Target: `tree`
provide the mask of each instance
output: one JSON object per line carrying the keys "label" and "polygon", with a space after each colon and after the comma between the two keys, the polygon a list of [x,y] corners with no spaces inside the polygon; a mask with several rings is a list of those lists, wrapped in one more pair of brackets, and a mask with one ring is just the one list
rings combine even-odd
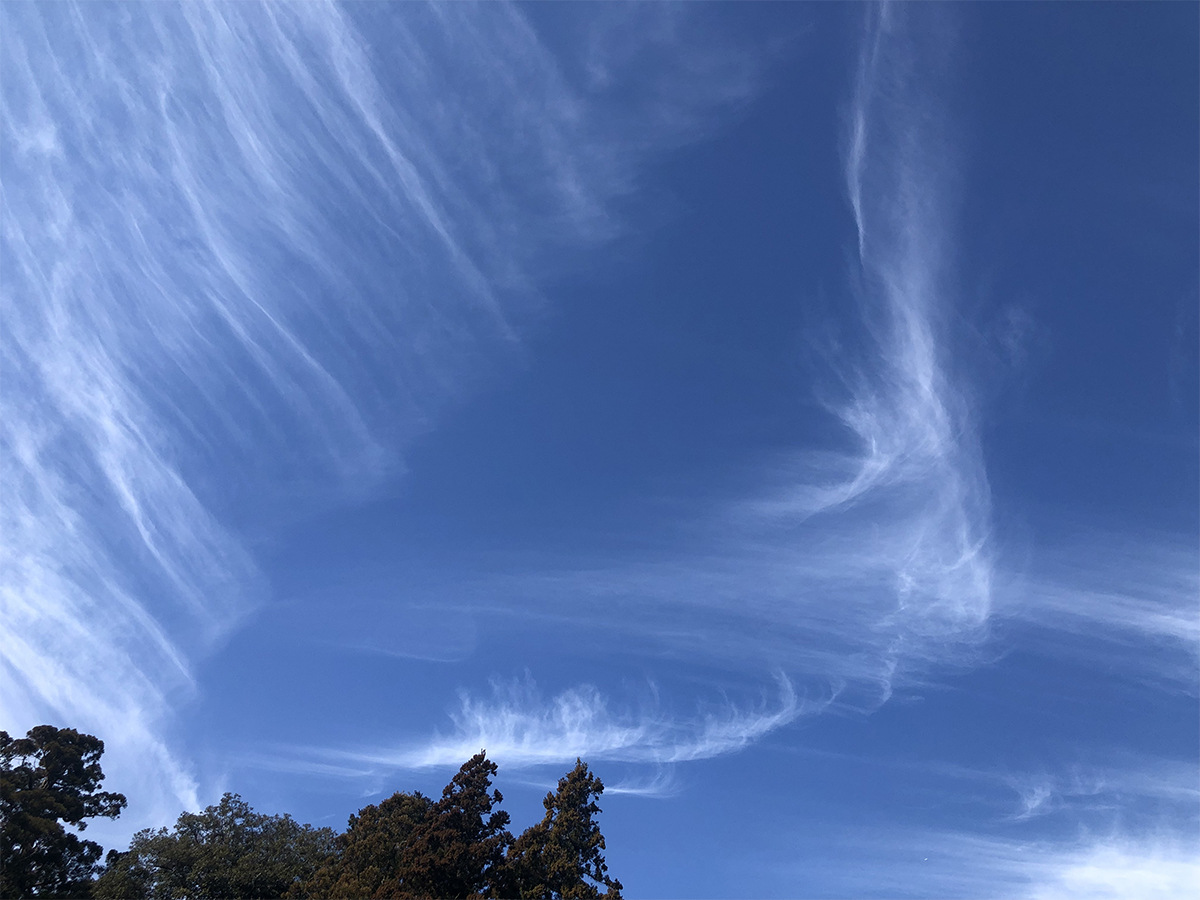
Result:
{"label": "tree", "polygon": [[101,854],[101,845],[66,832],[63,822],[84,831],[88,817],[116,818],[128,802],[122,794],[99,791],[104,777],[99,761],[105,744],[95,736],[42,724],[28,731],[25,739],[16,739],[0,730],[0,898],[85,896]]}
{"label": "tree", "polygon": [[342,900],[349,898],[459,898],[506,895],[498,881],[504,872],[504,854],[513,837],[506,829],[508,814],[493,808],[503,801],[500,791],[488,791],[497,767],[481,752],[465,762],[436,802],[420,794],[397,793],[377,806],[367,806],[350,818],[348,831],[338,839],[339,855],[291,891],[290,897]]}
{"label": "tree", "polygon": [[414,829],[396,879],[381,886],[389,893],[377,893],[375,897],[418,898],[466,898],[504,893],[498,880],[504,873],[504,856],[513,839],[505,827],[510,820],[506,811],[493,811],[493,805],[503,802],[500,791],[488,792],[497,767],[482,750],[465,763],[444,790],[442,797]]}
{"label": "tree", "polygon": [[293,887],[288,896],[302,898],[328,898],[332,900],[353,900],[396,895],[399,891],[399,880],[410,838],[416,826],[423,822],[433,804],[433,800],[418,793],[397,793],[378,804],[365,807],[350,817],[347,831],[337,838],[337,854],[309,878]]}
{"label": "tree", "polygon": [[620,900],[622,887],[620,882],[609,877],[604,857],[605,841],[593,817],[601,811],[596,801],[604,789],[601,780],[590,772],[582,760],[577,759],[575,768],[559,781],[557,791],[549,794],[543,800],[546,813],[542,821],[526,830],[516,841],[508,854],[506,865],[513,895],[532,900],[578,900],[603,897]]}
{"label": "tree", "polygon": [[181,813],[173,829],[145,829],[134,835],[128,851],[109,853],[106,869],[94,885],[92,896],[104,900],[123,898],[146,898],[152,900],[186,897],[192,900],[281,897],[296,883],[312,876],[336,851],[336,837],[332,829],[299,824],[289,816],[257,814],[239,795],[226,793],[217,805],[207,807],[202,813]]}

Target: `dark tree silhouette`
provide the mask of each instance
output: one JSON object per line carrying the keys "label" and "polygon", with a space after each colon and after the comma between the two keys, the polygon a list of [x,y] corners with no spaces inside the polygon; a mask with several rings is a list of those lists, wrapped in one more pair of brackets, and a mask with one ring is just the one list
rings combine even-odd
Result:
{"label": "dark tree silhouette", "polygon": [[104,776],[99,761],[105,747],[102,741],[91,735],[42,724],[30,730],[24,739],[16,739],[0,730],[0,897],[86,897],[102,848],[65,830],[63,822],[83,831],[87,818],[100,817],[116,818],[128,802],[122,794],[99,791]]}
{"label": "dark tree silhouette", "polygon": [[391,892],[385,896],[412,898],[462,898],[496,894],[499,889],[496,879],[502,875],[505,851],[512,842],[512,835],[505,829],[510,819],[506,811],[492,811],[503,800],[499,790],[489,793],[490,783],[498,767],[481,751],[465,763],[424,818],[414,829],[397,879],[384,886]]}
{"label": "dark tree silhouette", "polygon": [[557,791],[546,796],[543,802],[546,810],[543,820],[522,833],[509,851],[506,865],[511,895],[532,900],[583,900],[603,897],[620,900],[622,883],[609,877],[604,857],[605,841],[593,817],[601,811],[596,801],[604,789],[601,780],[589,771],[585,763],[578,759],[575,768],[559,781]]}
{"label": "dark tree silhouette", "polygon": [[291,897],[342,900],[353,898],[458,898],[511,895],[502,890],[505,851],[512,841],[507,813],[493,808],[503,801],[499,791],[489,791],[497,767],[481,752],[465,763],[436,802],[420,794],[397,793],[377,806],[368,806],[350,818],[348,831],[338,839],[339,855],[289,892]]}

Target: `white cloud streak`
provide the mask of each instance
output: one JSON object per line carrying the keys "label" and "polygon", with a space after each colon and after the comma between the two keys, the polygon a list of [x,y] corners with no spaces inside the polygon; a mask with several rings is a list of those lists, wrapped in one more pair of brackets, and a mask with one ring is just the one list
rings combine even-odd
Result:
{"label": "white cloud streak", "polygon": [[1127,826],[1134,821],[1150,823],[1165,817],[1177,822],[1195,821],[1200,814],[1200,775],[1194,761],[1116,754],[1100,761],[1081,762],[1033,771],[974,771],[967,769],[945,770],[953,777],[987,781],[1004,786],[1015,794],[1017,802],[1004,819],[1008,822],[1023,822],[1050,816],[1063,816],[1094,824],[1109,818],[1123,820]]}
{"label": "white cloud streak", "polygon": [[991,607],[993,570],[989,490],[967,395],[960,387],[952,362],[953,335],[949,329],[956,292],[950,260],[954,210],[947,175],[954,165],[952,149],[936,127],[939,111],[929,96],[940,74],[896,10],[884,5],[866,40],[850,123],[846,178],[857,229],[866,319],[877,349],[869,368],[851,377],[853,397],[835,410],[859,442],[852,477],[837,484],[819,484],[806,509],[803,503],[794,511],[805,514],[841,509],[876,495],[890,505],[889,518],[904,551],[893,567],[899,612],[923,623],[917,629],[967,635],[985,623]]}
{"label": "white cloud streak", "polygon": [[1131,900],[1170,900],[1195,896],[1200,889],[1200,856],[1191,842],[1116,839],[1100,841],[1070,853],[1043,856],[1024,866],[1034,883],[1027,895],[1032,900],[1056,900],[1060,898],[1127,898]]}
{"label": "white cloud streak", "polygon": [[[100,732],[110,740],[106,766],[129,794],[157,790],[162,810],[196,806],[195,784],[167,745],[165,724],[179,695],[192,690],[192,663],[249,615],[263,587],[241,535],[345,494],[361,494],[400,466],[399,449],[507,353],[537,302],[534,287],[541,265],[615,231],[606,202],[630,187],[638,154],[654,143],[652,122],[596,125],[603,94],[574,89],[520,12],[508,6],[196,5],[3,7],[3,190],[0,430],[3,550],[0,568],[0,715],[12,729],[52,720]],[[698,118],[714,101],[682,98]]]}
{"label": "white cloud streak", "polygon": [[437,734],[425,742],[365,752],[324,749],[294,750],[295,756],[260,763],[274,768],[304,765],[293,760],[319,759],[344,768],[346,776],[358,776],[360,765],[376,770],[456,767],[481,750],[507,770],[572,763],[578,757],[594,762],[650,763],[660,767],[658,776],[647,782],[614,785],[614,792],[654,796],[668,795],[674,787],[669,771],[661,767],[734,753],[804,715],[813,714],[830,702],[799,699],[788,679],[781,674],[777,677],[778,696],[773,703],[766,698],[750,706],[728,702],[684,716],[663,709],[656,698],[636,709],[617,710],[601,692],[591,685],[576,686],[546,699],[530,678],[512,683],[493,682],[491,698],[480,699],[462,691],[459,709],[450,713],[455,728],[449,735]]}
{"label": "white cloud streak", "polygon": [[710,511],[702,526],[688,525],[687,547],[674,559],[552,573],[517,581],[522,604],[530,597],[595,599],[595,618],[618,628],[635,618],[609,610],[636,609],[639,631],[651,631],[667,644],[758,663],[764,656],[796,673],[824,678],[836,687],[865,685],[875,696],[858,701],[871,706],[887,698],[896,680],[917,676],[930,665],[970,661],[985,636],[993,605],[995,570],[990,494],[968,391],[955,369],[953,321],[957,290],[952,267],[954,218],[951,147],[936,126],[938,111],[932,97],[943,73],[925,57],[919,30],[904,23],[902,10],[873,11],[847,123],[846,185],[857,233],[858,258],[851,279],[856,289],[862,339],[827,353],[840,388],[825,392],[830,415],[843,426],[838,447],[797,452],[771,466],[768,486],[760,495]]}
{"label": "white cloud streak", "polygon": [[1133,770],[1116,770],[1092,767],[1077,766],[1060,775],[1037,774],[1009,775],[1004,779],[1017,794],[1020,802],[1012,817],[1018,821],[1052,814],[1064,810],[1077,810],[1091,805],[1103,809],[1119,808],[1131,799],[1147,800],[1176,805],[1191,813],[1200,808],[1200,778],[1193,763],[1175,762],[1159,762],[1156,766]]}
{"label": "white cloud streak", "polygon": [[798,450],[767,465],[766,486],[754,496],[701,512],[679,528],[678,545],[649,560],[591,562],[487,583],[489,595],[511,590],[514,606],[567,621],[583,617],[664,651],[756,668],[765,658],[800,677],[826,679],[846,701],[869,708],[889,698],[894,685],[921,680],[935,667],[977,663],[1001,652],[989,640],[996,622],[1033,624],[1060,640],[1064,632],[1127,644],[1134,665],[1178,684],[1195,684],[1200,635],[1195,539],[1114,539],[1087,525],[1071,528],[1078,542],[1066,548],[1043,543],[1031,560],[1005,557],[997,538],[973,392],[963,364],[956,257],[956,154],[936,96],[946,78],[940,10],[885,5],[868,11],[860,67],[846,120],[845,181],[856,230],[858,258],[850,279],[857,292],[858,329],[816,352],[835,374],[837,388],[819,388],[830,414],[843,426],[841,446]]}
{"label": "white cloud streak", "polygon": [[[841,449],[798,452],[775,467],[765,495],[726,506],[686,534],[687,550],[655,561],[571,568],[513,578],[513,605],[533,614],[605,625],[629,639],[691,655],[758,667],[765,658],[801,678],[824,680],[847,702],[871,707],[887,700],[894,685],[922,678],[931,667],[977,661],[996,617],[1134,641],[1144,661],[1147,644],[1160,642],[1191,654],[1197,642],[1194,551],[1180,552],[1156,575],[1151,552],[1133,566],[1128,555],[1104,553],[1100,540],[1062,558],[1043,561],[1045,577],[1018,579],[1004,573],[994,537],[990,493],[970,388],[955,358],[954,156],[932,99],[941,74],[905,10],[888,6],[870,23],[848,126],[845,176],[857,232],[858,270],[854,273],[866,335],[863,347],[837,348],[843,393],[828,402],[848,438]],[[714,724],[660,717],[613,716],[600,694],[577,688],[545,702],[533,695],[481,702],[465,696],[452,735],[370,759],[381,764],[416,767],[454,764],[483,746],[510,765],[535,765],[584,757],[660,764],[732,752],[793,719],[797,713],[730,716]],[[1058,896],[1114,885],[1112,896],[1183,895],[1196,880],[1197,860],[1175,837],[1113,835],[1069,845],[953,837],[964,854],[926,884],[944,894],[1005,895]],[[1081,769],[1066,775],[1008,779],[1019,800],[1007,821],[1024,822],[1093,802],[1120,809],[1147,797],[1193,808],[1197,794],[1172,771],[1167,777]],[[975,849],[989,862],[979,877],[960,876]],[[1085,576],[1068,570],[1106,556],[1111,562]],[[497,579],[483,588],[496,597]]]}
{"label": "white cloud streak", "polygon": [[870,846],[863,846],[848,871],[844,859],[839,872],[830,874],[844,890],[857,891],[860,896],[1009,897],[1048,900],[1063,898],[1102,898],[1106,900],[1181,900],[1193,897],[1200,886],[1200,858],[1193,838],[1176,832],[1133,834],[1122,832],[1083,836],[1073,841],[1028,841],[960,834],[910,832],[901,840],[884,834],[872,835]]}
{"label": "white cloud streak", "polygon": [[885,755],[870,762],[948,780],[944,799],[921,805],[926,809],[970,798],[979,808],[964,830],[929,829],[913,821],[876,825],[860,822],[833,824],[797,837],[806,847],[802,873],[818,892],[829,885],[841,895],[955,897],[1180,897],[1194,894],[1200,870],[1200,851],[1196,839],[1200,832],[1200,779],[1193,761],[1110,753],[1103,761],[1053,766],[1036,772],[971,768],[925,761],[903,761]]}
{"label": "white cloud streak", "polygon": [[[1194,544],[1178,535],[1153,533],[1135,538],[1075,525],[1066,529],[1077,537],[1069,542],[1043,545],[1030,572],[1006,578],[998,591],[997,613],[1013,623],[1033,630],[1026,637],[1033,645],[1044,644],[1054,653],[1075,653],[1102,660],[1107,668],[1118,665],[1135,676],[1171,690],[1196,691],[1200,686],[1200,556]],[[1062,639],[1064,633],[1077,638],[1072,649]]]}

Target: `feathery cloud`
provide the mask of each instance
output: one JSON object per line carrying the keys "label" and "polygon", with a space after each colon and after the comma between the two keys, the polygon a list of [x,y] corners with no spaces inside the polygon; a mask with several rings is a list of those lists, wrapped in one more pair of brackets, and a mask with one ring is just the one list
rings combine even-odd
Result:
{"label": "feathery cloud", "polygon": [[[2,361],[4,388],[0,398],[4,554],[0,562],[0,713],[11,727],[52,719],[113,735],[105,765],[127,785],[157,783],[169,804],[196,805],[186,763],[168,750],[169,713],[193,687],[192,664],[249,616],[265,589],[243,537],[335,500],[363,495],[401,467],[405,442],[430,427],[440,409],[505,360],[539,301],[535,282],[552,260],[615,233],[607,202],[630,188],[639,158],[655,143],[653,122],[600,121],[603,90],[578,90],[518,10],[508,5],[352,7],[306,4],[5,7],[3,68]],[[680,96],[698,120],[724,100]]]}
{"label": "feathery cloud", "polygon": [[592,685],[579,685],[546,699],[528,676],[522,681],[492,683],[492,697],[483,700],[461,691],[459,709],[449,714],[455,728],[449,735],[436,733],[431,739],[366,751],[346,751],[330,748],[291,748],[278,758],[247,759],[250,764],[286,770],[316,759],[325,773],[355,777],[384,770],[456,767],[481,749],[507,770],[566,764],[580,757],[595,762],[651,763],[659,767],[656,777],[646,781],[613,784],[613,792],[655,796],[668,795],[674,786],[667,766],[734,753],[802,716],[816,712],[830,700],[812,701],[797,697],[790,681],[782,673],[777,676],[778,698],[772,703],[766,697],[751,706],[725,702],[687,716],[664,710],[656,697],[636,709],[615,709],[609,699]]}

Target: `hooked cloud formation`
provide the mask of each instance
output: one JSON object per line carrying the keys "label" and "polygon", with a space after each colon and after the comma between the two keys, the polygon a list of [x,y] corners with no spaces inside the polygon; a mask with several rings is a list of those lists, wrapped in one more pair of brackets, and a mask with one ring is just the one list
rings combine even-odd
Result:
{"label": "hooked cloud formation", "polygon": [[656,692],[636,709],[614,709],[614,704],[592,685],[579,685],[546,699],[528,674],[523,681],[492,682],[491,698],[480,698],[460,690],[458,709],[449,713],[454,726],[451,733],[388,748],[346,750],[329,747],[288,747],[274,754],[245,754],[241,761],[251,767],[340,778],[371,779],[389,771],[455,767],[481,750],[508,771],[571,763],[579,757],[594,762],[654,764],[659,772],[650,781],[614,783],[611,792],[658,797],[669,795],[675,787],[668,766],[734,753],[803,716],[816,714],[833,700],[799,698],[787,676],[777,674],[778,697],[773,703],[765,697],[755,704],[736,704],[727,699],[719,706],[700,707],[691,716],[664,709]]}
{"label": "hooked cloud formation", "polygon": [[816,707],[800,703],[787,677],[779,675],[779,700],[774,708],[743,710],[728,705],[693,719],[679,718],[653,709],[635,713],[614,713],[608,701],[591,685],[568,689],[545,702],[532,683],[493,686],[493,700],[481,700],[462,693],[460,710],[451,714],[456,732],[410,749],[358,757],[362,760],[402,768],[454,766],[484,748],[489,757],[511,768],[570,762],[576,758],[666,764],[704,759],[736,751]]}
{"label": "hooked cloud formation", "polygon": [[[836,387],[822,390],[828,414],[842,425],[840,441],[825,449],[801,448],[771,464],[763,493],[710,510],[701,526],[689,526],[681,558],[544,573],[517,579],[521,604],[531,597],[592,599],[594,620],[619,630],[636,621],[639,641],[655,639],[707,655],[760,662],[765,657],[793,672],[826,680],[835,691],[857,686],[874,694],[856,701],[872,706],[888,698],[895,678],[918,677],[928,666],[972,660],[987,632],[994,601],[995,562],[990,495],[968,384],[955,367],[954,186],[944,173],[953,148],[936,126],[939,110],[929,98],[943,72],[914,65],[924,46],[899,13],[888,7],[872,17],[848,114],[845,159],[846,194],[857,234],[857,257],[851,277],[859,320],[852,328],[854,352],[829,353]],[[636,619],[617,610],[637,608]]]}
{"label": "hooked cloud formation", "polygon": [[1046,545],[1035,559],[1006,558],[998,542],[979,431],[981,411],[966,361],[957,266],[955,146],[937,98],[947,77],[939,32],[892,5],[869,13],[855,89],[846,117],[844,172],[858,248],[850,276],[858,319],[833,346],[816,350],[829,369],[818,392],[829,415],[841,424],[840,443],[778,454],[765,466],[764,487],[736,501],[717,500],[691,522],[677,523],[678,549],[634,562],[563,559],[532,574],[499,577],[470,588],[480,594],[511,593],[511,608],[603,626],[658,651],[759,669],[764,659],[799,677],[822,680],[851,705],[873,708],[888,698],[895,684],[925,679],[933,668],[980,663],[1001,652],[990,640],[995,624],[1035,626],[1050,635],[1071,633],[1132,646],[1133,667],[1194,689],[1200,638],[1196,548],[1166,537],[1155,544],[1080,527],[1070,545]]}

